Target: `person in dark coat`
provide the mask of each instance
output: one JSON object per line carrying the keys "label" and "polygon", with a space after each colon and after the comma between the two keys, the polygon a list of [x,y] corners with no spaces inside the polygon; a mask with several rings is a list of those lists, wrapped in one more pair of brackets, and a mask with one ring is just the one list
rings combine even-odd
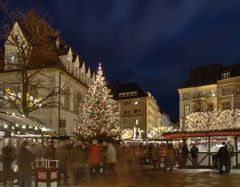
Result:
{"label": "person in dark coat", "polygon": [[18,170],[19,176],[19,187],[31,187],[32,177],[32,163],[35,159],[34,155],[28,150],[27,145],[28,147],[28,142],[24,141],[21,146],[17,157]]}
{"label": "person in dark coat", "polygon": [[70,153],[64,141],[62,141],[61,143],[60,141],[60,146],[56,148],[56,150],[55,155],[57,160],[59,160],[59,184],[61,181],[61,174],[63,174],[64,182],[65,185],[69,184],[68,183],[68,157],[70,156],[69,152]]}
{"label": "person in dark coat", "polygon": [[219,159],[219,173],[222,174],[223,174],[223,166],[225,166],[225,170],[226,172],[230,172],[230,167],[228,166],[230,166],[229,162],[230,162],[229,156],[229,152],[227,146],[225,142],[222,143],[223,146],[219,148],[219,150],[217,154],[217,158]]}
{"label": "person in dark coat", "polygon": [[185,167],[187,162],[188,155],[189,153],[188,146],[184,143],[181,150],[181,167]]}
{"label": "person in dark coat", "polygon": [[196,146],[194,143],[190,151],[192,160],[192,165],[195,169],[197,166],[198,158],[198,154],[199,150],[197,146],[196,148]]}
{"label": "person in dark coat", "polygon": [[2,149],[2,155],[3,171],[6,173],[4,174],[8,174],[12,172],[12,170],[11,165],[13,161],[15,158],[15,149],[11,146],[11,142],[8,142]]}

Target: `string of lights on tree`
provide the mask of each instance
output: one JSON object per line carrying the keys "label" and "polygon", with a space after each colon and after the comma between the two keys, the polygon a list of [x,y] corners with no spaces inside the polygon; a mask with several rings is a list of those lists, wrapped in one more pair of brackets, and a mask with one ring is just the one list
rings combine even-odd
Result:
{"label": "string of lights on tree", "polygon": [[[17,93],[13,91],[9,88],[8,88],[5,90],[4,99],[13,101],[14,102],[17,104],[21,104],[22,102],[22,93],[20,92]],[[29,106],[29,107],[33,107],[35,104],[35,106],[40,108],[42,105],[41,101],[41,97],[37,98],[34,98],[31,94],[27,93],[27,102]]]}
{"label": "string of lights on tree", "polygon": [[212,131],[216,130],[233,129],[240,129],[240,109],[235,109],[237,110],[225,110],[221,111],[205,112],[198,112],[192,113],[186,116],[185,123],[185,130],[188,131]]}
{"label": "string of lights on tree", "polygon": [[112,98],[112,96],[110,93],[110,89],[107,88],[106,82],[103,73],[101,64],[99,64],[96,76],[96,80],[90,85],[88,90],[85,96],[82,104],[80,110],[80,114],[78,123],[77,128],[77,134],[81,137],[85,139],[97,138],[102,136],[105,137],[110,137],[114,139],[118,139],[121,134],[120,127],[119,114],[117,104]]}

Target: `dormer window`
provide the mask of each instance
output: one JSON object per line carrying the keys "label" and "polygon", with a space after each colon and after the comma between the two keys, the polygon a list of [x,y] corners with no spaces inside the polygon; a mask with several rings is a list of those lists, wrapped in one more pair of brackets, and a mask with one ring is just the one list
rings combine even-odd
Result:
{"label": "dormer window", "polygon": [[222,74],[222,79],[225,79],[230,78],[230,72],[227,72]]}

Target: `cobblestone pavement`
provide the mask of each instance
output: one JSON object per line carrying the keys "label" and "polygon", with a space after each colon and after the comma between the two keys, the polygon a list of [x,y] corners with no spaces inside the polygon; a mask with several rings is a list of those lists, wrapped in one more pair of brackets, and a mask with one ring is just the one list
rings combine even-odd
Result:
{"label": "cobblestone pavement", "polygon": [[70,185],[64,186],[66,185],[60,185],[60,187],[112,187],[172,187],[240,187],[240,170],[232,170],[231,173],[223,175],[219,175],[216,170],[208,169],[177,169],[170,172],[157,170],[154,170],[150,168],[142,167],[126,167],[124,168],[118,169],[118,173],[116,177],[112,178],[108,178],[103,175],[101,175],[96,178],[90,179],[89,182],[82,183],[79,185],[71,185],[71,179],[70,181]]}

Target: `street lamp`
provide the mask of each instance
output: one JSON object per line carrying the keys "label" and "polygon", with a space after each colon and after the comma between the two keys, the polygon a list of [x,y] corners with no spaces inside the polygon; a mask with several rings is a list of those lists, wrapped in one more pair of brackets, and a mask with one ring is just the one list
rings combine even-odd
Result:
{"label": "street lamp", "polygon": [[59,74],[59,86],[58,101],[58,134],[60,134],[61,120],[61,79],[62,71],[60,71]]}

